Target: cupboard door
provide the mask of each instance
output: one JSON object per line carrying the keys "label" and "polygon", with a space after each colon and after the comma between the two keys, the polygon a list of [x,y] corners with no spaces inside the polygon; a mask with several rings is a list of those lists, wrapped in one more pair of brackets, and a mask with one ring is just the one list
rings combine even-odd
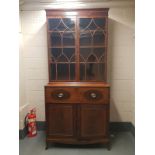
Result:
{"label": "cupboard door", "polygon": [[76,114],[75,110],[74,105],[68,104],[46,104],[46,108],[47,114],[46,118],[47,120],[47,133],[49,136],[56,137],[73,137],[75,132],[75,114]]}
{"label": "cupboard door", "polygon": [[98,105],[90,104],[88,105],[80,105],[80,138],[85,139],[101,138],[106,137],[108,133],[107,134],[108,128],[108,115],[109,109],[108,111],[108,106],[104,105]]}

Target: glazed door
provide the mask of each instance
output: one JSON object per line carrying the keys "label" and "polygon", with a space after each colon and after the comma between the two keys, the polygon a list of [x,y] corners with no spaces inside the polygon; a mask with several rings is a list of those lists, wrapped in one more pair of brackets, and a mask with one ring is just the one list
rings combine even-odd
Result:
{"label": "glazed door", "polygon": [[46,115],[47,123],[47,133],[49,136],[56,137],[61,137],[59,138],[66,137],[71,137],[75,136],[75,115],[76,113],[74,105],[70,104],[60,104],[56,103],[58,104],[48,104],[46,105],[47,117]]}
{"label": "glazed door", "polygon": [[106,44],[107,40],[106,39],[107,33],[106,28],[107,30],[107,24],[106,20],[108,19],[101,17],[96,17],[90,18],[80,17],[79,20],[79,59],[80,77],[80,81],[106,81],[106,51],[107,47]]}
{"label": "glazed door", "polygon": [[86,104],[84,105],[80,105],[79,109],[80,117],[80,138],[83,139],[87,139],[102,138],[106,136],[107,135],[108,123],[108,110],[106,105],[98,105],[90,104]]}
{"label": "glazed door", "polygon": [[53,81],[75,81],[76,79],[76,55],[76,31],[75,27],[76,23],[76,17],[74,16],[68,16],[64,18],[56,17],[49,17],[48,20],[48,51],[49,61],[49,78],[50,82]]}

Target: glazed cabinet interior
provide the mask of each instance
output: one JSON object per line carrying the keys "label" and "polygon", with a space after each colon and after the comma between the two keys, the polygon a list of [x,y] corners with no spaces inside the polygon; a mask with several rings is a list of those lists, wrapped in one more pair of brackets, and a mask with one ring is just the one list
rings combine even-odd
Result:
{"label": "glazed cabinet interior", "polygon": [[101,143],[109,145],[109,109],[110,105],[109,102],[110,94],[109,90],[110,88],[108,83],[107,85],[107,61],[108,17],[108,7],[103,9],[89,9],[67,10],[46,10],[47,22],[48,57],[49,82],[45,87],[45,97],[46,119],[46,145],[51,142],[74,144],[86,144]]}

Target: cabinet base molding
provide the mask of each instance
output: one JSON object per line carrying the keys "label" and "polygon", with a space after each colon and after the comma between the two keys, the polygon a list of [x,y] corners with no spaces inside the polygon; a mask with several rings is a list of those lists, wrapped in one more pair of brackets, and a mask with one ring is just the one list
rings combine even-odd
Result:
{"label": "cabinet base molding", "polygon": [[71,145],[69,144],[74,145],[80,145],[80,146],[84,145],[99,144],[103,144],[109,151],[111,148],[110,139],[108,138],[106,139],[105,137],[104,139],[98,140],[89,140],[91,141],[87,140],[83,140],[82,142],[82,140],[78,141],[80,140],[70,139],[64,139],[66,140],[62,139],[46,139],[46,145],[45,149],[46,151],[49,147],[49,144],[55,143],[56,144],[67,144]]}
{"label": "cabinet base molding", "polygon": [[77,145],[88,144],[95,144],[99,143],[106,144],[110,142],[111,141],[107,138],[106,140],[105,137],[103,141],[103,139],[99,140],[82,140],[68,139],[63,140],[65,139],[47,139],[46,142],[49,143],[53,143],[68,144],[73,144]]}
{"label": "cabinet base molding", "polygon": [[[135,135],[135,129],[134,125],[130,122],[110,122],[110,133],[117,132],[127,132],[125,131],[131,132],[134,137]],[[45,121],[37,121],[37,130],[40,131],[45,131]],[[26,128],[22,128],[24,129],[20,129],[19,132],[19,139],[24,139],[27,134]]]}

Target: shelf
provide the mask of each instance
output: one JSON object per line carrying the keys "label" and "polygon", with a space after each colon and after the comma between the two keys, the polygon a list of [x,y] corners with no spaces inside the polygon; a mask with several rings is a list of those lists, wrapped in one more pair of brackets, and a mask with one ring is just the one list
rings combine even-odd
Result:
{"label": "shelf", "polygon": [[89,63],[93,64],[91,63],[96,64],[104,64],[106,62],[83,62],[81,61],[78,63],[83,64],[91,64]]}
{"label": "shelf", "polygon": [[62,31],[58,30],[48,30],[48,33],[54,33],[52,32],[62,33],[66,32],[75,33],[75,31],[66,30]]}
{"label": "shelf", "polygon": [[75,64],[77,62],[57,62],[49,61],[50,64]]}
{"label": "shelf", "polygon": [[[65,87],[72,86],[77,87],[75,86],[80,87],[110,87],[110,84],[106,83],[102,81],[102,82],[99,81],[95,82],[97,81],[92,82],[94,81],[87,82],[89,81],[82,80],[85,82],[64,82],[66,83],[60,82],[56,82],[55,84],[55,80],[51,80],[46,87],[51,86],[57,87],[62,86],[67,86]],[[57,81],[59,81],[58,79]],[[73,81],[75,81],[74,79]]]}
{"label": "shelf", "polygon": [[[78,62],[74,61],[76,62],[57,62],[49,61],[50,64],[63,64],[61,63],[66,64],[74,64]],[[79,61],[79,64],[91,64],[89,63],[100,64],[100,63],[104,64],[106,62],[85,62]]]}
{"label": "shelf", "polygon": [[81,30],[80,28],[80,33],[87,32],[101,32],[106,33],[106,30],[105,29],[101,29],[89,30],[83,30],[85,29]]}
{"label": "shelf", "polygon": [[[80,48],[106,48],[107,46],[98,45],[96,46],[80,46]],[[52,48],[76,48],[76,46],[50,46],[49,48],[51,49]]]}
{"label": "shelf", "polygon": [[87,45],[85,46],[80,46],[80,48],[104,48],[108,46],[102,45],[93,45],[91,46]]}
{"label": "shelf", "polygon": [[76,48],[76,46],[51,46],[49,47],[50,49],[55,48]]}

